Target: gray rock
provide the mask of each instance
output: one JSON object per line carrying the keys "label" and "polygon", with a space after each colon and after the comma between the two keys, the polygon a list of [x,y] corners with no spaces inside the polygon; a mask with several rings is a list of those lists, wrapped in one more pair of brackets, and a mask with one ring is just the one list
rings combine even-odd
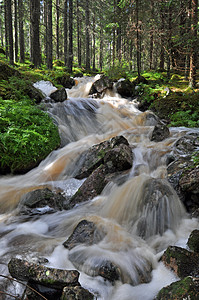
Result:
{"label": "gray rock", "polygon": [[50,94],[50,98],[54,100],[56,102],[62,102],[66,100],[67,100],[67,94],[65,88],[60,88],[62,89],[59,89],[55,91]]}
{"label": "gray rock", "polygon": [[91,294],[88,290],[84,289],[83,288],[79,286],[74,286],[76,287],[65,287],[63,290],[62,297],[61,295],[61,300],[92,300],[96,299],[93,294]]}
{"label": "gray rock", "polygon": [[66,286],[74,286],[79,285],[78,280],[79,276],[79,272],[75,270],[66,270],[56,269],[50,268],[23,260],[15,258],[12,258],[9,263],[8,266],[9,271],[12,277],[16,278],[16,279],[24,281],[28,281],[28,280],[34,283],[40,284],[44,286],[49,286],[47,287],[58,289],[62,289]]}
{"label": "gray rock", "polygon": [[157,124],[154,128],[154,129],[152,133],[152,135],[150,139],[152,141],[158,142],[162,141],[167,138],[169,137],[170,133],[170,132],[167,126],[162,124],[163,125]]}

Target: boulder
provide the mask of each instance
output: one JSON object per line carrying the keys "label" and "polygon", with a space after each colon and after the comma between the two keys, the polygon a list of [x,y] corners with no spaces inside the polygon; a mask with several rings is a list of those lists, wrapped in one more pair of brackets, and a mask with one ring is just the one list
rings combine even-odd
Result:
{"label": "boulder", "polygon": [[20,75],[19,71],[16,70],[8,65],[4,63],[0,62],[0,80],[7,80],[10,78],[8,77],[15,76],[20,76]]}
{"label": "boulder", "polygon": [[111,89],[113,86],[113,84],[108,77],[103,75],[102,77],[101,75],[101,78],[97,80],[93,83],[89,93],[89,95],[93,95],[96,94],[98,98],[103,93],[108,89]]}
{"label": "boulder", "polygon": [[199,146],[199,134],[197,133],[190,133],[185,135],[176,141],[175,146],[174,144],[175,150],[175,152],[182,154],[190,155],[191,154],[195,151],[197,151]]}
{"label": "boulder", "polygon": [[66,200],[66,198],[59,192],[53,192],[47,188],[43,188],[45,189],[40,189],[29,192],[23,196],[22,200],[21,201],[19,209],[20,209],[20,213],[25,214],[41,214],[46,213],[53,212],[57,210],[61,210],[64,208],[64,204]]}
{"label": "boulder", "polygon": [[107,152],[112,149],[117,148],[121,145],[125,145],[129,147],[129,151],[131,151],[128,141],[122,136],[116,136],[116,137],[93,146],[88,150],[82,154],[79,160],[76,164],[76,165],[80,165],[79,169],[75,175],[75,178],[80,179],[82,179],[89,176],[94,170],[102,164],[104,164],[104,158]]}
{"label": "boulder", "polygon": [[119,80],[116,84],[115,86],[118,93],[123,97],[131,97],[135,95],[135,84],[131,82],[129,81],[131,80],[126,79],[124,80]]}
{"label": "boulder", "polygon": [[158,142],[162,141],[167,138],[169,137],[170,133],[170,132],[167,126],[162,124],[161,126],[161,124],[157,124],[154,128],[150,139],[152,141]]}
{"label": "boulder", "polygon": [[83,77],[83,73],[79,72],[80,73],[75,73],[73,77],[74,78],[79,78]]}
{"label": "boulder", "polygon": [[95,223],[85,220],[80,221],[73,231],[69,238],[63,243],[64,247],[70,250],[74,248],[76,246],[80,244],[82,244],[91,245],[96,244],[102,240],[105,234],[101,231],[100,231]]}
{"label": "boulder", "polygon": [[191,250],[197,253],[199,253],[199,230],[196,229],[192,231],[189,237],[187,244]]}
{"label": "boulder", "polygon": [[62,85],[64,88],[68,88],[71,89],[74,85],[75,87],[75,81],[74,79],[69,76],[71,75],[64,74],[64,75],[56,77],[56,81],[57,83]]}
{"label": "boulder", "polygon": [[[192,168],[185,170],[181,176],[179,181],[179,185],[183,192],[191,193],[195,194],[199,194],[199,165],[194,168]],[[199,202],[198,200],[198,204],[199,206]]]}
{"label": "boulder", "polygon": [[61,300],[93,300],[97,298],[87,290],[79,286],[74,286],[76,287],[65,287],[63,290],[62,297],[61,295]]}
{"label": "boulder", "polygon": [[75,286],[79,285],[78,280],[79,276],[79,272],[75,270],[67,270],[48,268],[48,267],[29,262],[28,261],[15,258],[12,258],[8,264],[8,268],[10,273],[12,277],[22,281],[30,281],[33,283],[39,284],[45,286],[56,289],[61,289],[61,290],[66,286]]}
{"label": "boulder", "polygon": [[168,165],[167,169],[168,179],[168,180],[176,191],[180,199],[184,204],[188,212],[192,213],[197,209],[199,208],[199,200],[198,202],[199,196],[199,169],[198,165],[194,166],[191,156],[187,155],[186,156],[182,156],[177,159]]}
{"label": "boulder", "polygon": [[197,278],[189,277],[186,277],[183,279],[173,283],[166,287],[162,288],[158,294],[155,298],[157,300],[168,300],[185,299],[194,300],[199,299],[199,281]]}
{"label": "boulder", "polygon": [[49,300],[60,299],[62,294],[62,290],[52,288],[28,281],[26,287],[26,288],[21,298],[19,299],[24,300],[42,300],[47,299]]}
{"label": "boulder", "polygon": [[66,100],[67,100],[67,94],[65,88],[60,88],[62,89],[59,89],[53,92],[49,95],[51,99],[52,99],[56,102],[62,102]]}
{"label": "boulder", "polygon": [[[101,151],[96,151],[96,148],[92,148],[94,149],[93,153],[97,154],[96,160],[91,160],[89,157],[89,163],[92,163],[88,168],[84,168],[87,164],[86,162],[81,170],[82,170],[77,178],[81,178],[87,174],[91,173],[78,190],[72,197],[69,202],[68,208],[71,208],[77,204],[87,201],[92,199],[98,195],[100,195],[107,183],[113,180],[123,171],[127,170],[131,168],[133,159],[132,152],[130,147],[124,144],[120,144],[118,147],[115,143],[119,138],[117,139],[111,139],[113,140],[104,143],[109,146],[107,148],[103,148],[104,144],[97,145],[97,149]],[[101,166],[97,167],[98,163]],[[112,150],[109,148],[113,146]],[[122,136],[120,140],[123,140]],[[92,173],[92,168],[94,170]]]}
{"label": "boulder", "polygon": [[32,85],[28,85],[25,90],[26,94],[32,99],[35,100],[36,104],[38,104],[42,101],[44,97],[41,91],[36,88]]}
{"label": "boulder", "polygon": [[161,259],[164,263],[166,267],[167,267],[176,273],[176,275],[182,279],[188,276],[192,276],[197,277],[199,276],[199,254],[194,252],[191,252],[183,248],[182,248],[175,246],[169,246],[165,252],[164,253]]}

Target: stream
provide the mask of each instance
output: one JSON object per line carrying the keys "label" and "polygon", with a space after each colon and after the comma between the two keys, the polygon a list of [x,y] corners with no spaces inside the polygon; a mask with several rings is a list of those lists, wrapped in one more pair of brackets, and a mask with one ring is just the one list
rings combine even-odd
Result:
{"label": "stream", "polygon": [[[179,279],[162,264],[159,260],[165,249],[170,245],[174,245],[186,248],[186,243],[191,231],[199,227],[198,220],[189,216],[186,212],[176,193],[167,181],[167,169],[166,162],[167,156],[173,154],[175,141],[187,133],[198,129],[178,128],[170,128],[170,137],[159,143],[150,141],[150,136],[156,123],[156,117],[151,111],[143,112],[138,110],[136,100],[124,99],[114,91],[108,91],[102,99],[93,99],[88,96],[92,83],[99,77],[91,78],[83,77],[76,80],[77,85],[71,89],[67,89],[68,98],[65,102],[54,103],[48,100],[44,105],[58,127],[61,138],[61,148],[53,152],[34,169],[23,175],[9,175],[0,177],[0,275],[9,276],[7,264],[12,257],[20,258],[35,262],[45,261],[46,266],[55,268],[72,270],[77,269],[80,273],[79,279],[81,286],[93,293],[98,300],[152,300],[161,288]],[[73,178],[77,167],[77,160],[84,151],[95,145],[118,135],[122,135],[128,140],[133,152],[133,167],[125,178],[119,184],[112,182],[105,187],[102,194],[89,201],[76,206],[70,210],[65,210],[52,213],[43,213],[35,215],[19,215],[18,210],[23,195],[30,191],[45,187],[52,189],[60,189],[65,197],[72,197],[84,181]],[[107,233],[104,239],[93,245],[78,245],[71,250],[64,248],[63,244],[73,231],[74,227],[83,219],[94,222]],[[104,260],[108,260],[120,267],[122,279],[112,283],[100,276],[95,276],[95,268]],[[21,294],[24,286],[16,282],[12,282],[0,276],[0,290],[15,295]],[[145,271],[148,264],[152,267],[151,278],[150,282],[140,284],[137,275],[137,269]],[[148,190],[154,190],[153,181],[163,186],[166,192],[156,191],[154,203],[147,203],[146,195]],[[41,89],[48,99],[50,92],[55,89],[51,84],[41,81],[35,85]],[[4,298],[0,299],[12,299],[8,296]]]}

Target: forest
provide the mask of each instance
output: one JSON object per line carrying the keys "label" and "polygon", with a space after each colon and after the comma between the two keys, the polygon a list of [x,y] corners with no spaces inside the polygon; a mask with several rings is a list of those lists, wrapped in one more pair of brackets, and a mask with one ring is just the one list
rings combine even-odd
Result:
{"label": "forest", "polygon": [[0,299],[93,300],[131,300],[198,299],[199,256],[199,75],[198,0],[0,0]]}
{"label": "forest", "polygon": [[61,60],[71,73],[73,66],[83,67],[88,71],[103,70],[116,67],[136,71],[140,74],[144,70],[166,70],[169,79],[171,70],[184,72],[185,78],[189,78],[189,85],[195,88],[196,82],[197,57],[198,41],[197,37],[198,21],[198,1],[184,0],[171,1],[152,0],[148,1],[142,0],[85,1],[63,0],[30,1],[26,0],[7,0],[0,3],[0,45],[5,48],[6,56],[8,57],[11,65],[19,61],[23,64],[28,57],[35,68],[45,64],[48,69],[52,69],[54,60]]}

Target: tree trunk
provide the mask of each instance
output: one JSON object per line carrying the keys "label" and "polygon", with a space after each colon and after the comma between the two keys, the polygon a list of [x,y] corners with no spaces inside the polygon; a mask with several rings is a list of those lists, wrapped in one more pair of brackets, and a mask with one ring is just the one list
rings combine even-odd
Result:
{"label": "tree trunk", "polygon": [[64,5],[64,61],[66,67],[68,63],[68,0],[65,0]]}
{"label": "tree trunk", "polygon": [[154,44],[154,26],[153,22],[154,18],[154,0],[152,0],[150,1],[151,15],[152,23],[150,33],[150,59],[149,65],[150,71],[153,67],[153,50],[154,46],[153,48]]}
{"label": "tree trunk", "polygon": [[73,62],[73,0],[69,0],[69,56],[68,65],[70,72],[72,72]]}
{"label": "tree trunk", "polygon": [[56,56],[58,60],[60,56],[60,45],[59,40],[60,42],[59,35],[59,25],[60,13],[59,0],[56,0],[56,18],[57,16],[56,23],[56,33],[57,39],[56,52]]}
{"label": "tree trunk", "polygon": [[7,22],[8,34],[8,38],[9,48],[8,46],[9,52],[9,60],[11,65],[15,64],[14,63],[14,57],[13,40],[13,35],[12,18],[12,13],[11,0],[7,0],[6,3],[7,3],[6,8],[7,14],[6,12],[7,18]]}
{"label": "tree trunk", "polygon": [[96,46],[96,39],[95,34],[96,36],[95,27],[95,11],[94,9],[93,16],[93,71],[97,70],[96,69],[95,61],[96,59],[96,48],[95,50]]}
{"label": "tree trunk", "polygon": [[165,53],[164,49],[165,37],[164,38],[165,22],[165,17],[162,6],[160,10],[161,20],[161,34],[160,32],[161,36],[160,40],[161,45],[160,46],[160,64],[159,66],[160,70],[164,70],[164,51]]}
{"label": "tree trunk", "polygon": [[5,0],[4,5],[4,14],[5,30],[5,45],[6,57],[7,59],[9,55],[8,42],[8,28],[7,13],[7,4]]}
{"label": "tree trunk", "polygon": [[[3,25],[2,22],[3,24],[1,17],[0,20],[0,36],[1,46],[4,47],[3,34],[3,30],[2,29]],[[2,15],[2,9],[3,5],[0,5],[0,15]]]}
{"label": "tree trunk", "polygon": [[17,63],[18,59],[18,1],[16,0],[14,0],[14,4],[15,16],[14,20],[15,36],[15,60]]}
{"label": "tree trunk", "polygon": [[[121,19],[120,21],[121,15],[121,8],[117,5],[117,10],[118,20],[117,35],[117,56],[119,61],[121,61],[121,55],[122,57],[121,52],[122,43],[121,38]],[[120,0],[117,0],[117,4],[119,4],[120,2]]]}
{"label": "tree trunk", "polygon": [[52,69],[52,0],[47,0],[47,67],[48,69]]}
{"label": "tree trunk", "polygon": [[36,67],[40,66],[41,62],[40,47],[39,35],[40,31],[39,32],[40,16],[40,1],[38,0],[32,0],[30,1],[30,5],[31,11],[30,9],[31,15],[31,21],[32,35],[31,39],[32,55],[32,61],[34,65],[34,67]]}
{"label": "tree trunk", "polygon": [[138,77],[142,76],[141,75],[141,57],[140,40],[140,36],[139,19],[139,0],[136,0],[136,43],[137,51],[136,49],[137,55],[137,67]]}
{"label": "tree trunk", "polygon": [[100,71],[102,71],[103,65],[103,29],[102,20],[102,16],[100,16],[100,50],[99,61]]}
{"label": "tree trunk", "polygon": [[198,0],[192,0],[191,20],[191,27],[192,39],[191,44],[190,63],[190,70],[189,81],[189,85],[191,88],[195,88],[196,86],[196,78],[197,60],[197,51],[198,53],[197,44],[197,34],[198,16]]}
{"label": "tree trunk", "polygon": [[89,11],[89,0],[86,1],[85,11],[85,15],[86,29],[86,70],[90,70],[90,28]]}
{"label": "tree trunk", "polygon": [[172,40],[171,42],[172,34],[172,9],[171,4],[169,4],[168,11],[168,30],[167,37],[168,35],[167,46],[167,78],[170,79],[171,60],[172,50]]}
{"label": "tree trunk", "polygon": [[19,39],[20,55],[20,62],[23,63],[25,62],[25,53],[24,36],[24,30],[23,25],[24,15],[24,11],[23,2],[22,0],[18,0],[19,17]]}
{"label": "tree trunk", "polygon": [[81,18],[79,8],[79,0],[76,1],[77,15],[77,46],[78,60],[78,64],[80,68],[81,66],[81,37],[80,33],[81,27]]}

